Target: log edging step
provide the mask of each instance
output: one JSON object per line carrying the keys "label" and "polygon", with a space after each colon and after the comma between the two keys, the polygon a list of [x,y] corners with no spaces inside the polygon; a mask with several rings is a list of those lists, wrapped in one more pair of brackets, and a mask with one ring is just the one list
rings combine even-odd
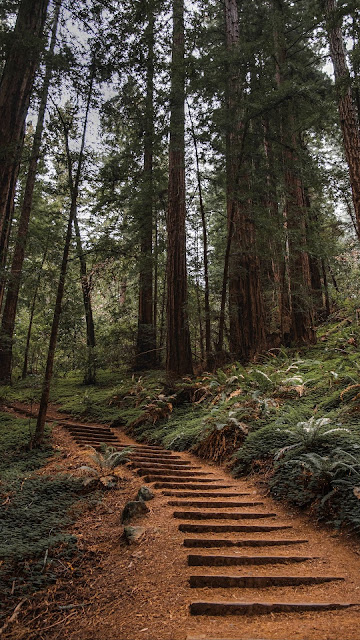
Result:
{"label": "log edging step", "polygon": [[274,540],[270,539],[240,539],[236,540],[226,539],[210,539],[188,538],[183,540],[183,545],[188,548],[210,548],[233,547],[251,547],[274,546],[284,546],[309,543],[306,539],[301,540],[293,539],[295,540],[287,539],[282,540],[278,539]]}
{"label": "log edging step", "polygon": [[179,526],[179,530],[183,532],[194,532],[198,533],[207,532],[269,532],[271,531],[292,529],[292,525],[222,525],[181,523]]}
{"label": "log edging step", "polygon": [[221,575],[193,575],[189,577],[189,583],[191,588],[202,588],[206,587],[219,588],[257,588],[274,587],[293,586],[321,584],[336,581],[344,581],[344,577],[332,576],[265,576],[243,575],[239,576]]}
{"label": "log edging step", "polygon": [[146,468],[138,467],[137,471],[138,475],[147,475],[163,477],[168,476],[176,478],[176,479],[181,478],[200,478],[202,482],[204,479],[203,477],[208,475],[208,473],[189,469],[190,470],[166,469],[162,468],[160,469],[150,468],[152,469]]}
{"label": "log edging step", "polygon": [[273,513],[243,512],[237,512],[233,513],[229,512],[207,512],[185,511],[173,512],[174,518],[188,520],[229,520],[256,519],[271,518],[276,517],[277,514]]}
{"label": "log edging step", "polygon": [[226,566],[249,565],[277,564],[281,564],[301,562],[305,562],[311,560],[316,560],[320,559],[319,557],[309,556],[268,556],[226,555],[212,555],[190,554],[188,556],[188,566]]}
{"label": "log edging step", "polygon": [[272,613],[287,612],[326,611],[349,608],[360,605],[357,603],[330,603],[298,602],[294,603],[288,602],[275,602],[271,603],[265,602],[204,602],[194,602],[190,604],[190,611],[191,615],[206,615],[210,616],[225,615],[242,615],[246,614],[255,615],[260,615]]}
{"label": "log edging step", "polygon": [[[164,481],[160,482],[158,478],[155,480],[144,479],[148,482],[155,482],[154,488],[165,488],[172,489],[183,488],[192,489],[207,490],[209,486],[205,485],[197,485],[192,483],[194,482],[188,483],[185,482],[183,483],[168,481]],[[230,485],[224,485],[221,484],[217,485],[212,485],[212,488],[217,489],[226,489],[230,487]]]}
{"label": "log edging step", "polygon": [[232,502],[228,501],[218,501],[210,502],[191,500],[186,500],[182,501],[178,500],[172,500],[167,502],[169,506],[174,506],[178,507],[183,506],[187,506],[202,508],[207,508],[211,509],[219,508],[245,507],[258,506],[265,504],[260,501],[236,501]]}

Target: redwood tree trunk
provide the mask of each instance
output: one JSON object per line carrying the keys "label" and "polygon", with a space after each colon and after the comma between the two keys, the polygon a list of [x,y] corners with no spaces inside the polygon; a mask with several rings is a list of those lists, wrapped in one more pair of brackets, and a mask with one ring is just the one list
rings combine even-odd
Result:
{"label": "redwood tree trunk", "polygon": [[157,361],[156,343],[154,319],[153,268],[153,158],[154,134],[154,13],[150,6],[151,0],[148,0],[147,5],[148,22],[146,31],[147,57],[146,69],[147,77],[144,135],[144,164],[141,205],[140,252],[139,298],[138,327],[136,353],[136,369],[149,369],[155,366]]}
{"label": "redwood tree trunk", "polygon": [[[51,78],[51,61],[49,61],[46,68],[38,116],[25,188],[18,229],[12,262],[8,289],[4,309],[0,334],[0,382],[10,382],[11,376],[12,352],[13,337],[20,284],[32,204],[42,137],[48,94]],[[56,40],[56,35],[61,5],[61,0],[59,0],[55,8],[49,54],[53,56]]]}
{"label": "redwood tree trunk", "polygon": [[[297,152],[298,142],[295,129],[292,105],[291,102],[282,107],[279,113],[280,119],[280,137],[283,149],[282,156],[284,179],[284,221],[286,233],[283,272],[283,284],[282,337],[285,343],[311,343],[316,341],[314,328],[313,305],[311,293],[311,279],[309,259],[306,240],[306,205],[304,197],[304,189],[299,172],[299,161]],[[286,54],[287,49],[285,36],[286,30],[283,11],[283,0],[273,0],[274,14],[276,19],[274,34],[276,69],[275,79],[279,88],[283,85],[285,71],[288,74]]]}
{"label": "redwood tree trunk", "polygon": [[334,69],[338,103],[338,107],[342,132],[345,155],[348,166],[354,207],[356,217],[358,236],[360,233],[360,140],[359,117],[354,103],[351,89],[349,69],[347,65],[345,47],[341,27],[336,14],[337,4],[336,0],[321,0],[325,11],[327,32],[330,46],[330,53]]}
{"label": "redwood tree trunk", "polygon": [[256,352],[266,348],[265,318],[260,279],[260,266],[256,248],[255,226],[252,211],[252,205],[248,196],[248,178],[245,171],[240,169],[243,152],[244,130],[241,113],[244,102],[241,78],[235,53],[239,47],[239,22],[237,0],[225,0],[226,45],[228,53],[227,108],[227,156],[226,161],[227,183],[227,210],[229,230],[233,223],[233,233],[232,248],[229,258],[229,302],[230,324],[230,349],[234,356],[243,361],[248,361]]}
{"label": "redwood tree trunk", "polygon": [[185,126],[185,115],[184,111],[185,93],[184,34],[184,0],[173,0],[173,37],[171,75],[171,86],[170,103],[171,107],[170,126],[169,171],[167,226],[167,341],[166,367],[167,372],[177,375],[181,375],[193,372],[190,338],[187,310],[187,296],[186,238],[185,225],[186,210],[185,203],[185,144],[184,140]]}
{"label": "redwood tree trunk", "polygon": [[41,40],[43,32],[49,0],[22,0],[20,4],[15,28],[12,35],[11,44],[0,83],[0,244],[2,251],[6,253],[7,242],[6,237],[9,233],[6,223],[8,210],[13,200],[14,188],[14,178],[17,174],[23,142],[23,132],[36,70],[43,44]]}

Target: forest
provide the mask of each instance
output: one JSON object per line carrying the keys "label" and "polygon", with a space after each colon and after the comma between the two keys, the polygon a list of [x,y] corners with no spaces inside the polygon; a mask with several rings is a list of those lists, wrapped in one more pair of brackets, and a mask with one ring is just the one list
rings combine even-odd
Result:
{"label": "forest", "polygon": [[[42,609],[39,593],[51,593],[53,607],[81,606],[57,603],[55,584],[62,595],[72,572],[86,573],[87,551],[72,530],[130,495],[140,478],[134,477],[131,447],[186,452],[239,478],[247,478],[273,499],[356,542],[360,531],[360,284],[360,8],[358,0],[162,0],[2,0],[0,7],[0,494],[4,525],[0,525],[0,586],[5,594],[5,608],[0,613],[0,637],[34,640],[60,637],[63,614],[77,618],[72,609]],[[98,636],[70,629],[66,639],[112,638],[109,628],[97,628]],[[189,638],[170,625],[159,640]],[[137,630],[120,640],[156,639]],[[85,475],[95,466],[99,475],[93,485]],[[95,428],[93,439],[83,439],[88,424]],[[354,621],[347,638],[356,638]],[[307,640],[320,639],[309,630]]]}

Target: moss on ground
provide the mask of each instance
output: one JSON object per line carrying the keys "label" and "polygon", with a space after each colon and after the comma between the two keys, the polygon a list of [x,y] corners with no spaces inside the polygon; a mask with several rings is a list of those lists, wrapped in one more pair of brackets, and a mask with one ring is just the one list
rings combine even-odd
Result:
{"label": "moss on ground", "polygon": [[0,614],[0,627],[2,617],[17,603],[19,598],[50,583],[56,579],[56,567],[70,559],[76,547],[76,539],[66,533],[65,528],[74,519],[71,515],[70,509],[75,502],[84,502],[81,481],[67,474],[47,475],[37,473],[54,453],[50,444],[50,430],[47,428],[44,445],[39,449],[30,449],[29,445],[34,421],[18,418],[6,413],[0,413],[0,499],[2,506],[0,533],[0,586],[2,610]]}

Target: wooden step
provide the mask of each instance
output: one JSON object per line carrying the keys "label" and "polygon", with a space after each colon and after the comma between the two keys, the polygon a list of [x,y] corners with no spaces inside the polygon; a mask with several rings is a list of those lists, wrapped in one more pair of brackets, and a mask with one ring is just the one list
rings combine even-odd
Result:
{"label": "wooden step", "polygon": [[190,477],[188,478],[180,476],[174,475],[170,476],[162,475],[150,474],[144,478],[146,482],[167,482],[171,483],[172,482],[178,484],[191,482],[192,483],[212,483],[219,482],[219,479],[213,478],[204,478]]}
{"label": "wooden step", "polygon": [[182,501],[178,500],[173,500],[168,502],[168,506],[174,506],[178,507],[183,506],[187,506],[201,508],[206,508],[210,509],[219,508],[245,507],[258,506],[265,504],[260,501],[236,501],[232,502],[228,501],[215,501],[211,502],[207,501],[186,500]]}
{"label": "wooden step", "polygon": [[153,457],[157,457],[158,455],[163,456],[167,458],[173,455],[172,451],[160,448],[155,448],[143,445],[135,444],[121,444],[120,447],[125,448],[131,446],[134,452],[140,454],[149,455]]}
{"label": "wooden step", "polygon": [[132,458],[131,466],[136,468],[147,469],[148,471],[155,470],[171,470],[185,472],[189,469],[189,471],[201,469],[201,467],[190,466],[188,467],[181,465],[176,462],[172,463],[171,462],[167,463],[150,462],[146,462],[136,461]]}
{"label": "wooden step", "polygon": [[151,456],[146,455],[148,454],[143,454],[133,451],[131,455],[133,462],[144,462],[149,464],[158,463],[162,463],[166,464],[174,462],[176,465],[187,466],[191,465],[191,463],[187,461],[183,461],[176,456],[164,456],[166,457],[158,456],[157,457]]}
{"label": "wooden step", "polygon": [[282,540],[276,539],[239,539],[235,540],[227,539],[220,539],[214,538],[212,539],[188,538],[183,541],[184,546],[188,548],[211,548],[234,547],[256,547],[279,546],[287,546],[307,543],[309,540],[293,539],[286,539]]}
{"label": "wooden step", "polygon": [[275,513],[265,513],[237,512],[233,513],[229,512],[213,512],[181,511],[172,513],[175,518],[179,518],[187,520],[225,520],[258,519],[273,517],[277,517]]}
{"label": "wooden step", "polygon": [[189,583],[191,588],[254,588],[277,587],[307,585],[321,584],[336,581],[343,581],[344,577],[330,576],[265,576],[243,575],[239,576],[225,575],[194,575],[189,577]]}
{"label": "wooden step", "polygon": [[104,444],[108,445],[116,449],[117,449],[116,445],[111,441],[107,441],[102,439],[97,441],[92,440],[75,438],[76,443],[82,446],[90,446],[94,448],[99,448]]}
{"label": "wooden step", "polygon": [[210,524],[203,524],[181,523],[178,527],[180,531],[188,533],[197,533],[212,532],[216,533],[229,532],[268,532],[282,530],[292,529],[292,525],[236,525],[228,524],[224,525]]}
{"label": "wooden step", "polygon": [[116,435],[110,430],[106,429],[99,429],[88,427],[64,427],[71,433],[75,433],[80,435],[82,434],[89,435],[93,435],[110,436],[114,438],[118,441],[118,439]]}
{"label": "wooden step", "polygon": [[319,559],[318,557],[298,556],[257,556],[235,555],[230,556],[224,555],[204,555],[188,554],[188,566],[230,566],[280,564],[303,562]]}
{"label": "wooden step", "polygon": [[[182,483],[177,481],[173,482],[169,480],[165,482],[159,482],[158,477],[156,480],[155,488],[162,489],[175,489],[180,488],[206,490],[208,489],[208,485],[197,485],[190,482],[188,483],[184,482]],[[212,488],[217,489],[225,489],[229,488],[229,485],[223,484],[216,485],[212,485]]]}
{"label": "wooden step", "polygon": [[289,612],[323,611],[343,609],[359,605],[355,603],[341,603],[289,602],[215,602],[206,602],[193,602],[190,606],[190,611],[191,615],[206,615],[210,616],[239,615],[260,615],[272,613]]}
{"label": "wooden step", "polygon": [[[252,495],[249,493],[236,492],[222,491],[215,491],[217,492],[207,490],[207,491],[200,490],[196,491],[173,491],[163,491],[163,495],[167,496],[180,497],[206,497],[210,499],[218,497],[232,497],[239,498],[237,497]],[[215,487],[211,487],[212,490]],[[229,487],[229,485],[226,486]]]}
{"label": "wooden step", "polygon": [[137,471],[138,475],[146,475],[148,474],[152,476],[161,476],[159,477],[170,476],[176,478],[196,478],[200,477],[203,482],[203,476],[209,475],[205,472],[192,471],[184,470],[158,469],[144,469],[140,467]]}
{"label": "wooden step", "polygon": [[117,449],[116,442],[115,440],[115,443],[112,439],[104,438],[100,438],[94,439],[90,438],[83,436],[85,437],[72,436],[75,440],[77,443],[84,444],[88,444],[91,446],[99,445],[103,443],[108,445],[116,449]]}

